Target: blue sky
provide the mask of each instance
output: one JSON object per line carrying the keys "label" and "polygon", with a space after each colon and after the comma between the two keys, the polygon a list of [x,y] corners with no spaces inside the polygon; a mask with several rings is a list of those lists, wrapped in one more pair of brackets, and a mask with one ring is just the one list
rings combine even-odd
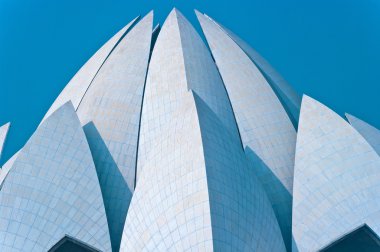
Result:
{"label": "blue sky", "polygon": [[95,0],[88,1],[70,0],[61,1],[51,0],[0,0],[0,125],[11,120],[12,126],[0,165],[21,147],[31,135],[54,100],[70,79],[94,52],[115,33],[127,23],[139,14],[144,15],[154,8],[156,22],[162,23],[172,8],[176,7],[200,30],[193,11],[194,8],[206,13],[243,38],[270,62],[300,94],[305,93],[320,101],[341,114],[348,112],[380,128],[380,1],[374,0],[237,0],[230,1],[222,0],[149,0],[125,1]]}

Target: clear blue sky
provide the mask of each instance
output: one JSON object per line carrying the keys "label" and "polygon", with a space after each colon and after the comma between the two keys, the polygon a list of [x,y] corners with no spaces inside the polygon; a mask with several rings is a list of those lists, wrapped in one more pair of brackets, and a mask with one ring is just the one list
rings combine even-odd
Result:
{"label": "clear blue sky", "polygon": [[305,93],[320,101],[341,114],[348,112],[380,128],[380,0],[241,0],[180,0],[176,1],[162,0],[125,0],[121,1],[99,0],[67,0],[63,1],[49,0],[0,0],[0,125],[11,120],[12,126],[1,164],[22,146],[34,131],[51,104],[70,79],[92,54],[118,30],[139,14],[144,15],[153,8],[155,12],[155,20],[162,24],[171,9],[175,6],[200,30],[193,11],[194,8],[206,13],[239,35],[264,56],[288,81],[300,94]]}

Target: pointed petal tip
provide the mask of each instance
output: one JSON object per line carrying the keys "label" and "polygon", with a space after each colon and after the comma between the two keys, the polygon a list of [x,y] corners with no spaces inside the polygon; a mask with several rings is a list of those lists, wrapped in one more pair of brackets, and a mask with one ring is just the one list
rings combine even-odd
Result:
{"label": "pointed petal tip", "polygon": [[178,10],[174,7],[167,16],[164,22],[163,23],[162,27],[166,26],[164,25],[169,21],[167,20],[177,19],[178,17],[177,12],[178,14]]}
{"label": "pointed petal tip", "polygon": [[178,8],[174,7],[169,15],[173,13],[177,15],[178,16],[184,16]]}
{"label": "pointed petal tip", "polygon": [[151,11],[146,14],[141,20],[140,22],[147,19],[151,20],[153,22],[154,13],[152,9]]}
{"label": "pointed petal tip", "polygon": [[312,97],[305,94],[302,95],[301,107],[305,105],[306,104],[317,104],[325,106],[325,105],[320,102],[317,100],[313,98]]}
{"label": "pointed petal tip", "polygon": [[[8,122],[3,125],[1,126],[0,124],[0,127],[3,131],[5,128],[6,135],[9,130],[11,125],[11,124],[12,123]],[[1,149],[0,151],[1,153]]]}
{"label": "pointed petal tip", "polygon": [[157,30],[161,29],[161,27],[159,23],[157,23],[157,25],[153,28],[153,32],[157,31]]}
{"label": "pointed petal tip", "polygon": [[203,14],[197,10],[194,10],[198,20],[201,24],[205,22],[206,18],[205,14]]}
{"label": "pointed petal tip", "polygon": [[74,110],[75,111],[74,105],[73,104],[71,100],[69,100],[63,104],[59,109],[65,107],[70,108],[70,110]]}
{"label": "pointed petal tip", "polygon": [[197,17],[206,18],[210,18],[208,19],[213,20],[205,13],[203,13],[199,11],[196,9],[194,9],[194,11],[197,16]]}
{"label": "pointed petal tip", "polygon": [[133,19],[125,25],[124,26],[120,31],[124,29],[126,32],[127,28],[128,28],[132,25],[135,24],[139,19],[140,21],[141,15],[139,15]]}
{"label": "pointed petal tip", "polygon": [[[132,24],[138,21],[141,17],[141,15],[136,16],[133,20],[132,18],[132,21],[129,23],[133,23]],[[130,24],[128,23],[126,26],[127,26]]]}
{"label": "pointed petal tip", "polygon": [[202,15],[203,15],[201,12],[196,9],[194,9],[194,11],[197,16]]}
{"label": "pointed petal tip", "polygon": [[345,113],[345,115],[346,119],[350,122],[350,125],[352,121],[355,120],[361,120],[356,117],[348,113]]}
{"label": "pointed petal tip", "polygon": [[181,19],[186,19],[184,15],[183,15],[175,6],[169,14],[166,20],[170,20],[168,19],[174,18],[178,20]]}
{"label": "pointed petal tip", "polygon": [[[153,10],[149,11],[144,17],[143,15],[142,19],[139,15],[139,18],[134,21],[134,26],[135,26],[144,25],[142,26],[148,25],[152,27],[153,29],[153,21],[154,17]],[[131,28],[134,29],[134,27]]]}
{"label": "pointed petal tip", "polygon": [[148,12],[145,17],[152,16],[153,18],[154,14],[154,10],[152,10]]}
{"label": "pointed petal tip", "polygon": [[315,100],[313,98],[305,94],[303,94],[302,97],[302,101],[306,101]]}
{"label": "pointed petal tip", "polygon": [[169,15],[170,17],[170,15],[175,13],[175,15],[178,11],[179,10],[175,7],[174,6]]}
{"label": "pointed petal tip", "polygon": [[197,18],[199,22],[203,22],[201,21],[204,20],[205,17],[204,14],[203,14],[197,10],[196,9],[194,10]]}

